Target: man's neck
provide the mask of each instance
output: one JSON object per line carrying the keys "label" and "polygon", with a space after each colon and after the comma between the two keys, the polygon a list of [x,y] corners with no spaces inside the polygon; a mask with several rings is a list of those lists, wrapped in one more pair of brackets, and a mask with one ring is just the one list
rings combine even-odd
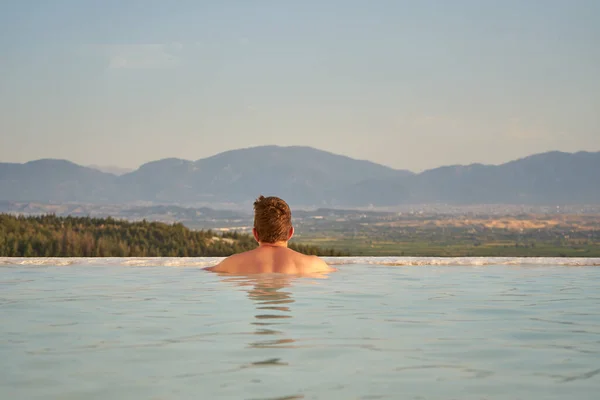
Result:
{"label": "man's neck", "polygon": [[277,241],[279,242],[269,243],[263,242],[259,242],[259,246],[262,247],[283,247],[287,248],[288,246],[288,242],[286,241]]}

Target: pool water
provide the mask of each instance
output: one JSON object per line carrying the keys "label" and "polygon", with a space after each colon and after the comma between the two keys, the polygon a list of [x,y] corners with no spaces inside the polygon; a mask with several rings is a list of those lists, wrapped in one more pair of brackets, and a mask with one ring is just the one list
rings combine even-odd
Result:
{"label": "pool water", "polygon": [[324,277],[299,278],[277,275],[246,277],[219,276],[196,267],[127,266],[90,261],[81,265],[6,265],[0,269],[0,399],[443,399],[598,399],[600,391],[600,267],[494,265],[394,266],[357,264],[339,265],[339,271]]}

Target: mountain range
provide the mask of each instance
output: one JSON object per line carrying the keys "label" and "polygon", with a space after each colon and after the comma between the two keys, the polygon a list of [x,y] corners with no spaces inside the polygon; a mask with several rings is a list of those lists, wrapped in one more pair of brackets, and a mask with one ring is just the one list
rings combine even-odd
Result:
{"label": "mountain range", "polygon": [[402,204],[592,204],[600,204],[600,152],[586,152],[568,153],[555,151],[530,156],[499,165],[486,165],[480,164],[447,166],[416,173],[405,170],[397,170],[365,160],[358,160],[308,147],[262,146],[229,151],[196,161],[171,158],[148,163],[133,171],[118,175],[79,165],[65,160],[45,159],[23,163],[0,163],[0,201],[28,201],[62,203],[72,202],[113,204],[120,203],[137,203],[190,205],[207,204],[249,204],[260,194],[281,196],[292,205],[309,207],[390,206]]}

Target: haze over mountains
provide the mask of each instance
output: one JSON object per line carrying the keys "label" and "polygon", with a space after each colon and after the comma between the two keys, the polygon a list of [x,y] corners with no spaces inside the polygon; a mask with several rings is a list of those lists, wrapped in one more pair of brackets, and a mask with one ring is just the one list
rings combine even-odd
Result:
{"label": "haze over mountains", "polygon": [[118,176],[126,174],[134,171],[134,169],[115,166],[103,165],[88,165],[89,168],[95,169],[99,171],[108,173],[113,174]]}
{"label": "haze over mountains", "polygon": [[157,204],[199,205],[204,204],[249,204],[260,194],[281,196],[294,206],[318,207],[389,206],[404,204],[442,203],[449,204],[600,204],[600,152],[582,152],[574,153],[552,152],[534,155],[497,166],[477,164],[465,166],[445,166],[417,174],[404,170],[397,170],[368,161],[357,160],[308,147],[296,147],[263,146],[230,151],[196,161],[177,159],[165,159],[144,164],[137,170],[120,175],[108,173],[62,160],[44,159],[21,164],[0,162],[0,200],[28,202],[131,203],[147,202]]}

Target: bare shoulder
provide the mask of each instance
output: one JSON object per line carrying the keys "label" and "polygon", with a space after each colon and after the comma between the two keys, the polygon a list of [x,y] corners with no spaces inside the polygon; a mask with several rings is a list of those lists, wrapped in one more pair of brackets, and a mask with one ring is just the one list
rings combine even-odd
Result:
{"label": "bare shoulder", "polygon": [[335,271],[335,268],[330,267],[324,260],[317,256],[305,256],[306,258],[306,266],[311,270],[317,272],[322,272]]}
{"label": "bare shoulder", "polygon": [[240,254],[235,254],[228,257],[224,259],[215,266],[204,268],[208,271],[221,272],[230,272],[232,268],[234,268],[245,258],[243,253],[238,253]]}

